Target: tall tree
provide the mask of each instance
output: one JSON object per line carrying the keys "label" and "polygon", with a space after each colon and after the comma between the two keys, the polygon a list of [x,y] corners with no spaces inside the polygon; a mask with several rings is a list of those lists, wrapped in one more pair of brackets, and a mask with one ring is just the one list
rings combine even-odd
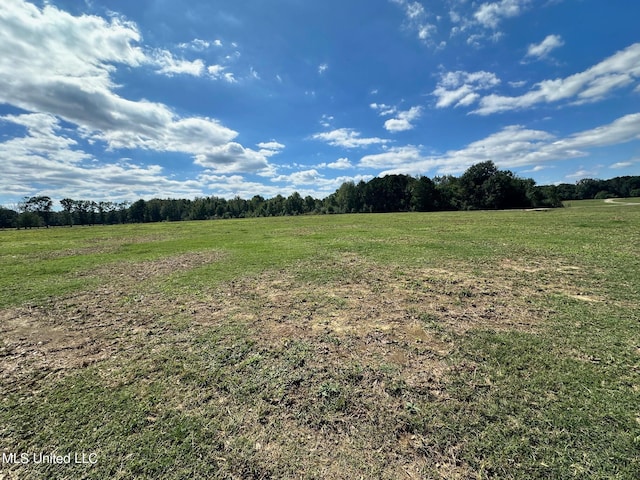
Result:
{"label": "tall tree", "polygon": [[145,221],[146,206],[146,202],[144,199],[140,199],[135,202],[129,207],[129,215],[132,222],[137,223],[141,223]]}
{"label": "tall tree", "polygon": [[28,198],[26,196],[20,206],[24,213],[34,213],[40,217],[44,226],[49,227],[51,211],[53,203],[50,197],[46,196],[36,196]]}

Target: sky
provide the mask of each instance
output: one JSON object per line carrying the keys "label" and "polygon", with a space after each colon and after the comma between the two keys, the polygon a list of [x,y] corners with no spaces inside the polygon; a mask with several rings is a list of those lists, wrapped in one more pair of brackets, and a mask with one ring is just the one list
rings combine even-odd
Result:
{"label": "sky", "polygon": [[159,198],[287,196],[294,192],[324,199],[343,183],[398,173],[420,176],[461,175],[467,167],[486,160],[540,184],[574,183],[581,179],[640,174],[640,4],[637,0],[328,0],[48,0],[1,0],[0,9],[0,205],[13,207],[24,198],[37,195],[99,201],[118,201]]}

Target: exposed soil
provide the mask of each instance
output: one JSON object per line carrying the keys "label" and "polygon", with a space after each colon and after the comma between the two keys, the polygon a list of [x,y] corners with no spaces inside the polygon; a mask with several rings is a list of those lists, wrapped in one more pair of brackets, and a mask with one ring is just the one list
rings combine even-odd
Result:
{"label": "exposed soil", "polygon": [[[444,378],[451,369],[473,369],[473,365],[451,365],[450,356],[458,346],[460,337],[475,329],[535,331],[549,314],[539,301],[548,291],[522,279],[522,275],[537,275],[549,268],[543,261],[529,266],[512,259],[490,272],[471,272],[468,267],[406,269],[379,265],[356,255],[346,255],[325,265],[303,264],[247,276],[200,291],[197,296],[169,299],[159,287],[166,276],[221,260],[218,253],[199,253],[146,262],[105,265],[87,275],[107,280],[101,286],[41,304],[0,310],[0,368],[2,391],[30,395],[38,390],[38,382],[50,375],[62,375],[116,355],[125,355],[152,334],[167,335],[160,344],[173,342],[165,328],[167,320],[179,318],[198,331],[224,324],[242,323],[260,349],[272,352],[285,349],[295,342],[307,345],[314,353],[296,373],[307,377],[304,389],[289,388],[286,398],[274,391],[263,394],[277,414],[279,432],[276,439],[270,437],[272,418],[251,410],[243,413],[243,427],[254,443],[255,456],[266,465],[277,464],[282,452],[297,448],[308,467],[323,472],[324,478],[343,478],[346,467],[333,458],[338,448],[343,458],[357,459],[364,464],[379,464],[384,456],[389,479],[401,471],[408,478],[419,478],[428,461],[446,478],[473,478],[468,467],[457,460],[459,446],[455,445],[444,451],[434,449],[430,439],[414,433],[403,421],[403,412],[411,409],[411,395],[433,402],[449,399]],[[358,397],[347,412],[326,415],[321,426],[297,418],[319,400],[315,391],[354,364],[360,366],[352,386]],[[569,291],[579,267],[559,266],[563,287]],[[392,377],[379,374],[383,367],[395,372]],[[216,400],[221,408],[227,402],[223,394]],[[389,438],[375,438],[380,431],[386,432]],[[189,341],[189,332],[180,341]]]}
{"label": "exposed soil", "polygon": [[109,279],[107,284],[61,298],[52,299],[42,304],[0,310],[0,333],[2,340],[0,347],[0,368],[3,390],[7,392],[22,390],[30,391],[37,390],[36,382],[48,375],[86,366],[127,349],[131,344],[132,337],[143,333],[153,326],[154,319],[176,308],[158,293],[147,293],[140,287],[142,282],[217,261],[221,255],[216,253],[198,253],[177,256],[143,263],[121,263],[104,266],[82,275]]}
{"label": "exposed soil", "polygon": [[408,383],[430,385],[445,369],[445,359],[454,347],[454,337],[473,329],[519,329],[534,331],[547,314],[530,301],[539,291],[514,284],[508,268],[491,278],[475,277],[469,273],[427,268],[405,271],[378,266],[352,254],[324,267],[329,271],[340,271],[342,276],[325,281],[307,280],[299,277],[306,267],[283,271],[271,271],[225,283],[195,298],[170,301],[158,289],[148,288],[154,281],[177,271],[186,270],[219,260],[219,253],[201,253],[184,255],[148,262],[105,265],[89,275],[109,279],[105,285],[37,305],[0,310],[1,347],[0,366],[5,391],[38,389],[34,383],[46,376],[86,366],[131,348],[135,340],[159,327],[157,320],[179,315],[200,326],[232,320],[249,325],[257,341],[266,346],[280,344],[283,340],[337,337],[340,342],[319,342],[326,351],[318,361],[335,361],[356,356],[366,362],[390,362],[404,367]]}

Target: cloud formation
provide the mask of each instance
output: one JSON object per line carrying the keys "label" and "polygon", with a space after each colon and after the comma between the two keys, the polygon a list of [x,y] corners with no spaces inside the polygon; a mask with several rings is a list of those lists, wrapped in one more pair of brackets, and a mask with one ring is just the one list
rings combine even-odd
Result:
{"label": "cloud formation", "polygon": [[424,7],[420,2],[405,0],[390,0],[394,3],[402,7],[405,13],[407,28],[416,32],[418,38],[422,41],[429,44],[433,42],[433,37],[437,31],[437,27],[435,24],[428,21],[428,15]]}
{"label": "cloud formation", "polygon": [[548,35],[541,43],[537,44],[530,44],[527,51],[526,57],[532,57],[538,59],[543,59],[547,57],[550,52],[564,45],[564,41],[560,35]]}
{"label": "cloud formation", "polygon": [[[46,113],[76,125],[85,139],[105,142],[109,149],[127,148],[191,154],[198,164],[204,163],[215,169],[244,171],[264,168],[266,155],[239,147],[237,143],[230,143],[239,133],[208,117],[181,117],[164,104],[145,100],[129,100],[116,93],[117,87],[111,77],[121,65],[133,68],[159,68],[159,72],[169,75],[180,74],[203,75],[204,62],[177,60],[170,52],[159,50],[149,52],[140,45],[141,36],[135,24],[115,15],[108,20],[92,15],[73,16],[48,4],[41,8],[21,0],[5,0],[0,5],[0,102],[31,112]],[[209,72],[232,82],[233,76],[217,66],[213,72],[209,66]]]}
{"label": "cloud formation", "polygon": [[484,27],[489,28],[496,29],[501,21],[506,18],[510,18],[520,15],[530,2],[530,0],[502,0],[498,2],[488,3],[481,4],[474,14],[474,18]]}
{"label": "cloud formation", "polygon": [[415,127],[411,122],[416,120],[422,115],[422,107],[417,106],[409,109],[410,110],[397,112],[396,118],[389,119],[385,122],[384,127],[387,130],[392,133],[411,130]]}
{"label": "cloud formation", "polygon": [[376,137],[365,138],[361,137],[361,133],[353,129],[347,128],[341,128],[330,131],[314,134],[311,139],[323,141],[332,146],[347,148],[360,148],[378,144],[385,144],[389,142],[389,140]]}
{"label": "cloud formation", "polygon": [[392,173],[423,174],[435,168],[442,174],[452,174],[461,172],[473,164],[490,160],[495,162],[500,168],[517,168],[530,165],[539,166],[546,162],[579,158],[588,156],[590,149],[616,145],[640,139],[640,113],[623,116],[608,124],[560,138],[546,131],[529,129],[519,125],[509,126],[483,139],[471,143],[464,148],[450,151],[443,155],[424,155],[419,147],[411,146],[389,148],[383,153],[363,156],[358,165],[362,167],[385,169],[380,175]]}
{"label": "cloud formation", "polygon": [[329,168],[336,169],[340,170],[352,168],[353,166],[349,160],[348,158],[340,158],[334,162],[327,164],[328,169]]}
{"label": "cloud formation", "polygon": [[637,81],[640,76],[640,43],[635,43],[585,71],[565,78],[546,80],[535,84],[535,88],[520,96],[512,97],[493,94],[480,99],[480,107],[472,113],[485,115],[512,110],[518,110],[532,107],[538,104],[553,103],[564,100],[571,101],[577,104],[598,101],[605,97],[613,91],[629,85]]}
{"label": "cloud formation", "polygon": [[463,71],[456,71],[443,74],[433,94],[437,99],[436,106],[437,108],[468,106],[476,101],[480,96],[479,91],[489,89],[498,85],[501,83],[495,74],[484,71],[480,71],[471,73]]}
{"label": "cloud formation", "polygon": [[[190,180],[181,181],[167,178],[162,167],[155,165],[140,166],[123,159],[111,164],[101,163],[91,155],[82,150],[78,141],[64,134],[65,130],[57,118],[50,114],[37,113],[33,114],[11,115],[0,117],[0,123],[9,123],[25,128],[26,134],[0,143],[0,158],[8,159],[3,162],[3,174],[0,178],[0,190],[18,198],[36,193],[48,195],[54,198],[70,197],[77,198],[100,198],[113,201],[125,200],[142,196],[148,198],[166,195],[167,190],[176,195],[191,197],[202,194],[202,186],[198,181]],[[36,189],[33,185],[47,185],[42,189]]]}

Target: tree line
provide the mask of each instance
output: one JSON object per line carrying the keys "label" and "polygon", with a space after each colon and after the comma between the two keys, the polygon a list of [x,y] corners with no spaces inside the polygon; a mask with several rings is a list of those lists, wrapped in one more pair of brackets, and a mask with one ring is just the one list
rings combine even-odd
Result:
{"label": "tree line", "polygon": [[617,177],[609,180],[584,179],[574,184],[537,186],[533,179],[521,178],[507,170],[499,170],[492,161],[472,165],[460,176],[415,177],[401,174],[376,177],[366,182],[345,182],[335,192],[323,199],[316,199],[310,196],[302,197],[297,191],[286,197],[279,195],[269,199],[256,195],[249,200],[238,197],[227,199],[214,196],[190,199],[140,199],[134,202],[119,202],[60,199],[61,210],[54,211],[52,198],[45,196],[26,197],[15,209],[0,208],[0,228],[32,228],[39,227],[176,221],[315,214],[396,212],[560,207],[565,200],[640,196],[640,176]]}

